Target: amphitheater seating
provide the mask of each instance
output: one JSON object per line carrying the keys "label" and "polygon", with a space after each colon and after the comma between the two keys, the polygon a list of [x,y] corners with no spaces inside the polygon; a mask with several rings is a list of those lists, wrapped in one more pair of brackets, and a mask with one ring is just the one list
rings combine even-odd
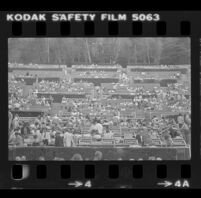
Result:
{"label": "amphitheater seating", "polygon": [[41,97],[45,97],[49,98],[51,96],[53,98],[53,102],[56,103],[61,103],[62,101],[63,96],[65,96],[67,98],[85,98],[86,96],[86,94],[69,93],[43,93],[41,92],[37,94],[39,98]]}
{"label": "amphitheater seating", "polygon": [[81,82],[79,81],[85,82],[92,83],[96,86],[99,86],[103,83],[114,83],[112,82],[116,83],[120,81],[119,80],[118,78],[83,78],[79,77],[81,78],[74,78],[74,82]]}
{"label": "amphitheater seating", "polygon": [[[66,105],[61,103],[63,96],[70,98],[86,98],[86,94],[90,94],[94,91],[94,86],[98,85],[104,88],[103,95],[108,95],[117,100],[109,99],[102,99],[101,103],[110,105],[104,113],[106,119],[110,120],[113,116],[113,112],[111,111],[111,107],[119,106],[125,109],[120,111],[120,116],[126,116],[132,119],[144,119],[146,112],[143,110],[139,110],[132,108],[128,105],[122,104],[125,102],[132,102],[135,95],[130,93],[125,86],[116,86],[116,91],[110,91],[114,89],[113,85],[119,82],[118,78],[114,77],[113,73],[115,74],[117,70],[116,68],[108,68],[104,70],[108,72],[105,76],[103,73],[103,78],[92,78],[94,77],[85,78],[81,75],[83,71],[104,71],[100,68],[75,68],[74,70],[70,70],[72,75],[69,76],[72,77],[74,84],[72,84],[72,88],[82,89],[82,94],[78,94],[78,90],[68,94],[66,89],[59,93],[43,92],[39,91],[38,96],[40,97],[44,96],[47,97],[52,96],[53,100],[51,112],[53,114],[57,113],[61,110],[65,110]],[[128,69],[128,75],[133,81],[132,86],[133,88],[142,87],[148,91],[153,90],[153,87],[167,89],[167,85],[170,83],[177,83],[177,79],[172,79],[172,76],[178,72],[184,74],[186,73],[186,69],[178,68],[174,69],[154,68],[132,68]],[[116,146],[129,145],[138,145],[137,139],[133,138],[135,131],[128,128],[121,128],[113,125],[110,129],[113,133],[113,138],[104,138],[100,141],[96,142],[90,137],[84,136],[89,133],[89,126],[82,126],[81,130],[82,134],[82,138],[77,142],[81,146],[87,146],[91,145],[95,146],[100,145]],[[26,85],[35,85],[36,80],[35,75],[39,77],[38,81],[44,80],[53,81],[58,81],[63,78],[68,78],[62,70],[61,68],[55,68],[51,69],[42,68],[28,69],[11,69],[13,74],[22,75],[30,74],[34,77],[18,77],[17,80],[24,79]],[[48,110],[48,107],[36,106],[32,106],[29,112],[17,112],[22,120],[28,121],[39,115],[42,115],[44,111]],[[163,116],[168,117],[177,118],[178,112],[173,113],[170,108],[162,111],[151,111],[150,118],[154,115],[159,117]],[[80,111],[84,115],[96,113],[95,111],[91,110],[88,105],[84,105]],[[183,138],[179,139],[173,139],[173,146],[186,146],[185,140]],[[158,138],[152,140],[154,146],[162,146],[162,141]],[[86,81],[91,84],[82,83],[78,83],[81,81]],[[147,95],[142,95],[143,98],[149,97],[148,93]],[[72,114],[68,112],[64,113],[68,116]],[[183,76],[183,81],[185,81],[185,76]],[[189,86],[189,81],[185,83]],[[187,97],[191,97],[187,93]],[[122,143],[118,141],[122,139]],[[153,80],[157,78],[160,80]],[[137,78],[141,78],[141,81]]]}
{"label": "amphitheater seating", "polygon": [[27,70],[15,70],[11,73],[19,75],[24,75],[24,76],[28,74],[33,76],[37,75],[39,77],[55,77],[64,78],[65,76],[64,72],[63,71],[59,71],[55,70],[57,71],[52,70],[54,71],[46,70],[29,70],[25,69]]}
{"label": "amphitheater seating", "polygon": [[144,88],[144,90],[148,91],[153,89],[154,87],[159,88],[160,86],[160,84],[158,83],[136,83],[138,84],[133,83],[132,86],[133,88],[142,87]]}
{"label": "amphitheater seating", "polygon": [[16,77],[18,78],[14,78],[18,81],[24,80],[25,85],[32,85],[36,82],[36,78],[30,77]]}
{"label": "amphitheater seating", "polygon": [[117,71],[117,69],[113,68],[77,68],[76,70],[75,68],[76,73],[80,72],[91,71],[99,71],[112,72],[116,73]]}
{"label": "amphitheater seating", "polygon": [[172,77],[179,72],[175,71],[177,72],[173,71],[158,72],[152,71],[154,72],[129,72],[130,77],[131,76],[134,76],[136,78],[146,78],[144,79],[148,78],[159,79],[170,77]]}
{"label": "amphitheater seating", "polygon": [[19,117],[20,120],[25,122],[29,122],[36,119],[34,118],[36,117]]}
{"label": "amphitheater seating", "polygon": [[186,143],[184,139],[172,139],[173,143],[173,146],[181,147],[186,146]]}
{"label": "amphitheater seating", "polygon": [[187,69],[185,68],[131,68],[130,71],[133,72],[179,72],[183,74],[187,73]]}
{"label": "amphitheater seating", "polygon": [[29,111],[25,110],[27,111],[11,111],[12,115],[13,113],[13,118],[16,114],[20,117],[27,117],[31,118],[36,117],[40,115],[43,115],[44,113],[44,111],[39,110],[41,111]]}

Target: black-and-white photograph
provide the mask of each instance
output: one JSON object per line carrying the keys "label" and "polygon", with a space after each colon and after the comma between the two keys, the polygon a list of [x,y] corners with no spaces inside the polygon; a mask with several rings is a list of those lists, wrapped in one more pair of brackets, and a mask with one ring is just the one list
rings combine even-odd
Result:
{"label": "black-and-white photograph", "polygon": [[8,116],[9,120],[8,127],[8,138],[9,160],[20,161],[72,160],[76,161],[99,160],[191,160],[191,84],[190,39],[186,37],[179,38],[175,37],[146,37],[142,38],[138,37],[127,38],[113,37],[77,38],[8,38]]}

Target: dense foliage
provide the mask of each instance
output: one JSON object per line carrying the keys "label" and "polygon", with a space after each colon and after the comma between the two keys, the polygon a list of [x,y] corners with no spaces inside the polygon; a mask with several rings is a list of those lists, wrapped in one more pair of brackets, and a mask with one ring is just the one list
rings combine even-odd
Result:
{"label": "dense foliage", "polygon": [[9,46],[9,62],[23,63],[50,64],[66,64],[69,66],[74,63],[82,63],[111,64],[118,63],[123,66],[131,64],[190,64],[190,39],[186,38],[11,38],[8,40]]}

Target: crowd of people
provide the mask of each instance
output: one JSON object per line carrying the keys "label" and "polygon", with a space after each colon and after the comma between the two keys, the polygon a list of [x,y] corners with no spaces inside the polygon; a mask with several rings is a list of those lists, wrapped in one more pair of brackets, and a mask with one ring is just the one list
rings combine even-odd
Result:
{"label": "crowd of people", "polygon": [[[191,119],[189,114],[179,115],[176,120],[173,118],[158,118],[154,116],[150,119],[146,119],[142,120],[138,119],[134,120],[127,118],[121,118],[117,115],[114,115],[111,120],[108,120],[103,117],[99,118],[91,119],[89,115],[83,116],[74,116],[72,115],[68,117],[55,115],[55,116],[46,115],[37,117],[35,120],[29,121],[21,121],[17,114],[12,120],[12,115],[10,112],[10,123],[9,144],[17,146],[44,146],[69,147],[79,146],[79,140],[84,137],[91,137],[95,141],[100,141],[105,138],[114,138],[117,133],[121,134],[121,137],[117,140],[120,142],[124,140],[126,134],[131,134],[130,138],[136,138],[138,141],[138,146],[154,146],[153,139],[160,139],[164,146],[172,146],[173,144],[172,138],[183,138],[187,144],[190,144],[190,133]],[[87,132],[82,130],[88,125]]]}
{"label": "crowd of people", "polygon": [[[96,151],[95,150],[94,155],[92,158],[88,158],[87,156],[87,158],[83,156],[79,153],[77,153],[73,154],[71,158],[70,159],[70,160],[75,161],[84,161],[82,160],[87,161],[92,160],[96,161],[105,160],[111,160],[106,158],[105,158],[102,152],[100,151]],[[130,161],[134,161],[151,160],[159,160],[157,161],[164,160],[160,157],[154,156],[150,156],[146,159],[140,158],[133,159],[135,158],[129,158]],[[20,156],[16,156],[15,159],[17,161],[23,161],[30,160],[24,155]],[[63,161],[66,159],[62,157],[55,157],[52,159],[51,160],[59,161]],[[39,156],[39,157],[34,160],[43,161],[48,160],[43,156]],[[118,160],[120,161],[124,159],[120,157],[115,159]]]}
{"label": "crowd of people", "polygon": [[112,73],[104,71],[87,71],[83,72],[76,72],[78,73],[74,74],[74,77],[80,77],[84,78],[82,77],[91,78],[115,78],[119,77],[120,74],[116,72],[117,73]]}
{"label": "crowd of people", "polygon": [[[191,141],[191,117],[190,108],[191,104],[190,91],[190,86],[184,86],[181,81],[164,88],[153,88],[147,91],[143,86],[137,87],[131,82],[128,74],[124,71],[118,70],[119,83],[110,84],[109,89],[106,85],[97,87],[90,83],[77,83],[73,82],[73,78],[67,79],[62,79],[58,82],[48,81],[44,80],[36,83],[30,88],[28,94],[24,94],[23,91],[26,86],[23,81],[18,81],[14,78],[9,78],[9,145],[16,146],[42,146],[73,147],[80,146],[80,140],[84,138],[91,138],[93,142],[100,142],[107,138],[110,139],[115,139],[115,143],[123,144],[127,134],[130,134],[129,138],[137,139],[138,144],[136,146],[142,147],[151,146],[156,146],[154,140],[158,138],[163,146],[174,146],[174,138],[183,139],[189,145]],[[87,93],[89,97],[83,98],[69,98],[63,95],[61,104],[66,107],[56,113],[52,114],[51,110],[54,105],[54,100],[51,96],[47,98],[45,96],[39,97],[38,92],[43,92],[54,93],[59,92],[70,93],[74,92],[79,93]],[[10,113],[14,110],[20,111],[24,109],[28,106],[30,110],[35,105],[48,107],[49,111],[40,116],[25,121],[16,114]],[[106,72],[85,72],[80,76],[85,77],[101,78],[106,76],[112,78],[114,75]],[[150,113],[159,111],[162,112],[168,112],[177,113],[176,117],[156,115]],[[123,98],[122,93],[122,88],[130,98]],[[143,118],[138,118],[138,112],[142,112]],[[120,92],[119,96],[113,97]],[[119,133],[120,137],[116,138]]]}

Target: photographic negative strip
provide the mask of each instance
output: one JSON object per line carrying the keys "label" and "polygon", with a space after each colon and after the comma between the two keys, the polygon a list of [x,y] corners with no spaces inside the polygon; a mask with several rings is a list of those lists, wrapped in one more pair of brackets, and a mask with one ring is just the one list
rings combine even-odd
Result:
{"label": "photographic negative strip", "polygon": [[2,161],[0,165],[1,188],[17,189],[42,188],[86,189],[95,188],[157,188],[171,188],[178,189],[201,188],[200,115],[200,54],[200,39],[201,30],[197,19],[201,16],[201,12],[168,11],[132,12],[118,11],[104,12],[81,12],[75,11],[67,12],[0,12],[0,44],[2,48],[0,60],[0,77],[2,94],[0,107],[2,114],[2,136],[0,142]]}

